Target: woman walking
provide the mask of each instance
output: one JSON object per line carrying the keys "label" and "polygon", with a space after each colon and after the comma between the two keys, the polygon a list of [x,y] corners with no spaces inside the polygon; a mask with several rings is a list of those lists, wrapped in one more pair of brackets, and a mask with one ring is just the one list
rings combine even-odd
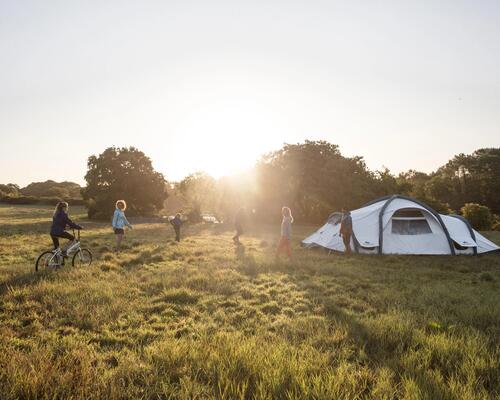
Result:
{"label": "woman walking", "polygon": [[113,218],[112,222],[112,226],[116,237],[116,243],[115,252],[119,252],[121,247],[121,243],[125,232],[124,229],[126,225],[132,230],[132,226],[127,219],[124,212],[126,208],[126,202],[123,200],[118,200],[116,203],[116,207]]}
{"label": "woman walking", "polygon": [[282,215],[283,217],[281,227],[281,237],[278,246],[276,254],[277,259],[281,253],[285,251],[290,261],[292,259],[291,244],[291,237],[293,218],[291,211],[289,207],[282,207]]}

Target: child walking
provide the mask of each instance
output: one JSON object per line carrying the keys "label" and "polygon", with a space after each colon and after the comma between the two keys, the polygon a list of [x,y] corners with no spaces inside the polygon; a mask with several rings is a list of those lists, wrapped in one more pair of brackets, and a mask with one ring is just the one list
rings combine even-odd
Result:
{"label": "child walking", "polygon": [[174,229],[176,237],[176,241],[179,242],[180,242],[180,233],[182,222],[181,216],[180,213],[177,213],[176,215],[170,222]]}
{"label": "child walking", "polygon": [[240,237],[243,233],[243,229],[244,209],[240,207],[235,216],[234,223],[236,233],[235,234],[232,239],[234,243],[238,245],[242,243],[240,241],[239,239]]}
{"label": "child walking", "polygon": [[132,230],[132,226],[127,219],[124,212],[126,208],[126,202],[123,200],[119,200],[116,202],[116,206],[112,222],[112,226],[116,237],[116,243],[115,252],[119,252],[121,247],[121,243],[123,239],[124,235],[124,229],[126,225]]}
{"label": "child walking", "polygon": [[63,249],[63,257],[67,257],[66,250],[68,249],[75,239],[73,235],[66,231],[66,227],[68,226],[73,229],[80,230],[83,228],[76,224],[69,218],[68,214],[68,210],[69,206],[67,202],[59,202],[56,207],[53,214],[53,221],[50,232],[51,237],[54,245],[54,249],[57,250],[60,246],[59,238],[69,239],[69,241]]}
{"label": "child walking", "polygon": [[282,215],[283,217],[281,225],[281,237],[278,246],[276,254],[277,259],[281,253],[285,252],[290,260],[292,259],[291,244],[291,238],[293,218],[291,211],[289,207],[282,207]]}

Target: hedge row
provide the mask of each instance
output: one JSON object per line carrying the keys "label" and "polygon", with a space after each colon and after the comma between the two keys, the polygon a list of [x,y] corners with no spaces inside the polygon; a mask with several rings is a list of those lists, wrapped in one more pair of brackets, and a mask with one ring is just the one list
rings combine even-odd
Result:
{"label": "hedge row", "polygon": [[59,201],[66,201],[72,205],[85,205],[85,201],[82,199],[63,199],[54,197],[46,197],[24,196],[0,196],[0,203],[12,204],[19,205],[32,205],[36,204],[41,205],[51,205],[55,206]]}

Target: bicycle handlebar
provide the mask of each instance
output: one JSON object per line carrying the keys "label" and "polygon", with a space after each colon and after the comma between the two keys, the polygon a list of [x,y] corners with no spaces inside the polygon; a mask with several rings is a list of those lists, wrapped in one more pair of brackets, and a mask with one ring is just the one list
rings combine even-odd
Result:
{"label": "bicycle handlebar", "polygon": [[[81,229],[77,229],[77,239],[79,242],[80,238],[80,233]],[[73,230],[73,236],[75,236],[75,230],[73,227],[72,232]]]}

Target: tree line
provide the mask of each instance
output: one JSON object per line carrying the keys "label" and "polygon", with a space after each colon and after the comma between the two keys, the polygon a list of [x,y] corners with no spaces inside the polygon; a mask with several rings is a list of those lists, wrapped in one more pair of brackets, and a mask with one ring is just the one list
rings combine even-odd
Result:
{"label": "tree line", "polygon": [[392,194],[403,194],[425,202],[441,213],[461,213],[466,205],[478,204],[483,217],[493,222],[497,218],[491,214],[500,214],[500,148],[487,148],[479,149],[470,154],[458,154],[431,174],[413,170],[394,175],[389,170],[371,171],[361,156],[347,157],[342,155],[338,146],[326,141],[306,141],[298,144],[285,144],[281,149],[263,155],[248,173],[229,176],[217,180],[202,171],[189,175],[179,182],[168,182],[164,175],[155,170],[150,159],[142,152],[134,147],[124,148],[110,147],[100,154],[90,156],[87,163],[86,186],[82,189],[76,184],[65,182],[58,184],[53,181],[31,184],[21,190],[15,184],[0,185],[0,196],[14,197],[16,192],[28,196],[43,196],[48,194],[63,199],[71,198],[80,192],[87,207],[90,218],[109,218],[113,211],[115,200],[122,198],[127,199],[129,215],[155,215],[164,210],[173,213],[181,211],[193,221],[200,221],[202,213],[210,213],[222,220],[231,220],[236,211],[242,206],[256,221],[269,222],[279,219],[280,206],[286,205],[292,208],[297,222],[322,223],[332,211],[343,208],[354,209],[375,198]]}
{"label": "tree line", "polygon": [[187,177],[177,186],[190,204],[191,209],[214,210],[226,219],[240,204],[252,212],[256,219],[264,221],[277,220],[280,214],[275,212],[283,205],[291,206],[298,221],[316,223],[323,222],[333,210],[354,209],[376,198],[393,194],[402,194],[425,202],[441,213],[459,213],[466,204],[473,203],[488,207],[493,213],[500,214],[500,154],[500,148],[480,149],[468,155],[459,154],[431,174],[412,170],[395,175],[387,169],[380,171],[371,171],[360,156],[346,157],[342,155],[337,145],[322,141],[307,141],[297,144],[286,144],[280,149],[262,156],[250,174],[216,180],[201,172]]}
{"label": "tree line", "polygon": [[77,183],[71,182],[56,182],[52,180],[48,180],[44,182],[34,182],[22,188],[19,185],[11,183],[7,184],[0,184],[0,202],[15,204],[53,204],[61,200],[69,201],[73,204],[84,204],[81,194],[81,187]]}

